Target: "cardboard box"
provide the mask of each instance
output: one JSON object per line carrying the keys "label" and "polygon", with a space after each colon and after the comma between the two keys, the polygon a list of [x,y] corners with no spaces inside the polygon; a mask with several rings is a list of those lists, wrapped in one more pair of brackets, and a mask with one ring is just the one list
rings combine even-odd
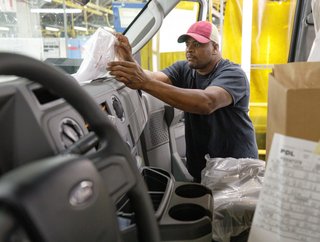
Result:
{"label": "cardboard box", "polygon": [[274,133],[278,133],[289,136],[315,141],[320,141],[320,62],[296,62],[292,63],[279,65],[275,65],[272,72],[269,76],[268,103],[267,128],[266,141],[266,155],[268,155]]}

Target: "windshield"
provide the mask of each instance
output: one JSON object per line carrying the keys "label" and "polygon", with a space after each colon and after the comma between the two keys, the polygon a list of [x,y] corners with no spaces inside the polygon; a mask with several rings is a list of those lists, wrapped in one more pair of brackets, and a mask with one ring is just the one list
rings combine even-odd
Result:
{"label": "windshield", "polygon": [[146,1],[139,1],[129,2],[105,0],[65,0],[6,0],[0,2],[0,51],[6,51],[13,52],[30,56],[40,60],[59,58],[78,59],[82,58],[82,46],[88,39],[98,28],[102,28],[112,31],[123,32],[126,28],[145,5]]}

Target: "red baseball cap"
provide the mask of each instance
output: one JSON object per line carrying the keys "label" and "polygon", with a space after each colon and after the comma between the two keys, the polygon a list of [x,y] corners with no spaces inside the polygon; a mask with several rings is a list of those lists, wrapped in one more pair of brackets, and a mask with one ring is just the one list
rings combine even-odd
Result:
{"label": "red baseball cap", "polygon": [[181,35],[178,39],[178,42],[181,43],[186,41],[188,37],[190,37],[201,43],[207,43],[211,41],[212,41],[218,44],[219,42],[219,34],[217,29],[216,26],[209,22],[205,21],[199,21],[191,25],[186,34]]}

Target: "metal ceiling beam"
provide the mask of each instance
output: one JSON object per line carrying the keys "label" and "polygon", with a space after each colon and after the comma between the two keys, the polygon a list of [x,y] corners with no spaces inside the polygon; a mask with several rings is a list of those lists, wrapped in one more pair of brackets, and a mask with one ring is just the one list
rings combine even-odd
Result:
{"label": "metal ceiling beam", "polygon": [[113,16],[113,11],[110,9],[103,7],[100,6],[92,3],[90,1],[86,6],[89,8],[95,9],[105,13],[108,14],[112,14]]}
{"label": "metal ceiling beam", "polygon": [[[97,5],[92,3],[88,3],[86,6],[82,6],[78,4],[66,0],[65,2],[66,6],[72,8],[81,9],[82,11],[86,11],[86,12],[101,16],[104,15],[109,14],[113,14],[113,11],[110,9],[103,7]],[[53,2],[59,4],[63,5],[64,1],[65,0],[53,0]]]}

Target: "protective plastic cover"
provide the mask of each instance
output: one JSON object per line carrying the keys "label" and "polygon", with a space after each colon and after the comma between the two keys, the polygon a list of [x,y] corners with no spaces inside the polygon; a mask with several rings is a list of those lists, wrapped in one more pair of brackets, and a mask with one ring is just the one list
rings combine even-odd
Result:
{"label": "protective plastic cover", "polygon": [[102,28],[98,28],[96,32],[91,36],[84,46],[83,51],[84,58],[80,67],[76,73],[72,76],[80,83],[90,82],[92,80],[100,78],[107,77],[108,73],[106,69],[107,63],[111,61],[116,60],[116,52],[114,46],[117,40],[115,36],[110,32]]}
{"label": "protective plastic cover", "polygon": [[202,179],[201,183],[212,190],[214,200],[213,211],[214,215],[212,224],[213,228],[212,235],[214,241],[229,242],[231,237],[236,236],[250,228],[252,221],[254,212],[258,199],[260,190],[262,186],[265,168],[265,161],[254,159],[245,158],[241,159],[229,158],[211,158],[207,155],[206,157],[207,163],[202,172]]}

